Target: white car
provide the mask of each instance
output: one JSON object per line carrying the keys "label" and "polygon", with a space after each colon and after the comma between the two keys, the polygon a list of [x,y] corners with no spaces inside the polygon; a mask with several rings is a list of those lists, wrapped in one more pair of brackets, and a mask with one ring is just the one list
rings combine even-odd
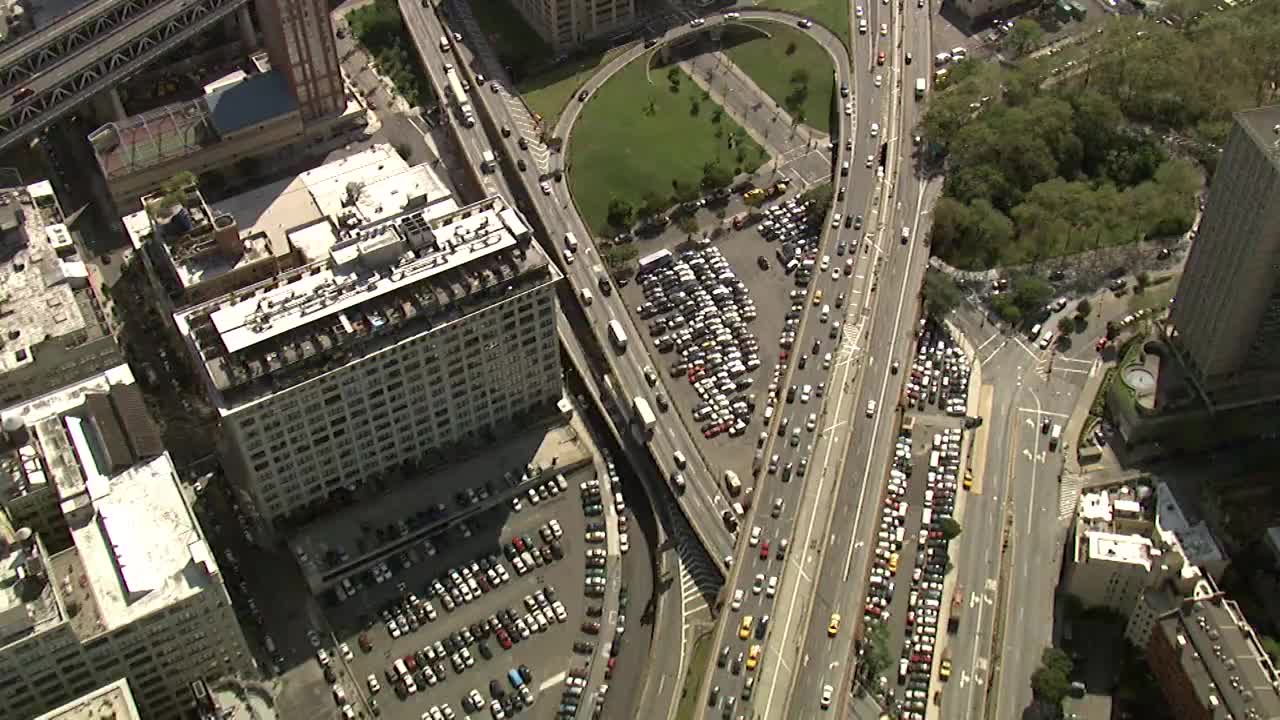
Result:
{"label": "white car", "polygon": [[551,184],[547,181],[542,181],[539,186],[541,190],[544,195],[550,195],[552,191]]}
{"label": "white car", "polygon": [[857,17],[863,17],[865,11],[863,6],[858,5],[855,9],[855,13]]}
{"label": "white car", "polygon": [[811,432],[815,430],[816,426],[816,413],[810,413],[806,422],[806,429]]}
{"label": "white car", "polygon": [[877,405],[875,400],[869,400],[866,407],[866,417],[870,418],[875,415]]}
{"label": "white car", "polygon": [[866,159],[865,164],[866,168],[871,168],[875,161],[875,157],[873,154],[869,154]]}
{"label": "white car", "polygon": [[753,594],[760,594],[764,588],[765,584],[765,576],[762,574],[757,574],[754,579],[752,589]]}
{"label": "white car", "polygon": [[741,16],[739,12],[728,12],[723,16],[728,20],[735,20],[740,19]]}
{"label": "white car", "polygon": [[354,656],[352,651],[347,643],[343,643],[339,645],[339,649],[341,654],[344,659],[349,662],[354,660]]}
{"label": "white car", "polygon": [[322,648],[317,650],[316,656],[319,663],[323,666],[328,666],[331,661],[329,656],[327,652]]}
{"label": "white car", "polygon": [[887,24],[880,24],[880,36],[887,36],[888,28]]}
{"label": "white car", "polygon": [[874,78],[874,87],[881,87],[882,83],[882,74],[877,74]]}
{"label": "white car", "polygon": [[761,528],[758,526],[754,526],[750,534],[749,541],[750,546],[756,546],[760,542],[761,536]]}
{"label": "white car", "polygon": [[870,137],[877,137],[879,132],[879,127],[878,123],[873,122],[870,127]]}
{"label": "white car", "polygon": [[833,694],[833,689],[831,685],[827,684],[823,686],[821,696],[821,707],[825,709],[829,708]]}
{"label": "white car", "polygon": [[731,604],[731,609],[735,611],[739,610],[743,603],[745,592],[740,588],[734,590],[734,592]]}
{"label": "white car", "polygon": [[853,113],[853,106],[851,101],[847,101],[844,106],[844,114],[847,116],[851,116]]}
{"label": "white car", "polygon": [[776,595],[778,584],[778,576],[770,576],[766,593],[766,596],[771,598]]}
{"label": "white car", "polygon": [[[824,272],[830,267],[830,258],[827,254],[821,257],[820,270]],[[840,213],[835,213],[834,216],[835,223],[837,225],[841,217]]]}
{"label": "white car", "polygon": [[380,691],[380,684],[376,676],[372,674],[369,674],[366,680],[370,693],[375,694]]}

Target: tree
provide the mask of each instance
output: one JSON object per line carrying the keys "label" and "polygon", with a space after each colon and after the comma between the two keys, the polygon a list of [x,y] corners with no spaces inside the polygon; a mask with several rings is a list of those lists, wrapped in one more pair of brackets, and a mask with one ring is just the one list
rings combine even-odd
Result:
{"label": "tree", "polygon": [[1087,316],[1091,313],[1092,307],[1090,301],[1086,298],[1079,301],[1076,307],[1077,313],[1082,316]]}
{"label": "tree", "polygon": [[963,292],[959,286],[951,277],[936,269],[930,268],[926,272],[924,283],[924,293],[927,311],[930,316],[936,320],[944,318],[960,304],[963,298]]}
{"label": "tree", "polygon": [[704,188],[709,189],[714,189],[727,187],[732,184],[734,177],[732,171],[726,168],[718,162],[713,161],[706,164],[703,169],[703,176],[702,183]]}
{"label": "tree", "polygon": [[789,56],[794,54],[797,50],[797,44],[793,41],[789,42],[785,49],[785,54]]}
{"label": "tree", "polygon": [[616,273],[626,268],[638,256],[639,252],[635,245],[631,243],[616,245],[611,245],[600,250],[601,257],[610,271]]}
{"label": "tree", "polygon": [[945,517],[940,520],[940,530],[943,538],[949,541],[957,537],[961,534],[962,530],[960,523],[953,518],[949,517]]}
{"label": "tree", "polygon": [[668,70],[667,77],[670,85],[674,87],[678,87],[681,81],[681,71],[677,66],[673,66]]}
{"label": "tree", "polygon": [[1008,295],[1016,307],[1025,315],[1030,316],[1043,311],[1049,301],[1053,291],[1051,286],[1044,280],[1038,277],[1030,275],[1022,275],[1013,278],[1011,291]]}
{"label": "tree", "polygon": [[1145,290],[1150,285],[1151,279],[1149,272],[1144,270],[1135,274],[1135,280],[1138,292]]}
{"label": "tree", "polygon": [[647,191],[644,195],[640,206],[637,211],[638,215],[642,218],[647,219],[655,217],[665,210],[669,203],[666,199],[651,191]]}
{"label": "tree", "polygon": [[678,181],[673,181],[673,201],[680,204],[691,202],[701,196],[698,188],[694,184]]}
{"label": "tree", "polygon": [[687,234],[693,234],[699,232],[699,227],[695,217],[690,214],[684,214],[678,219],[677,224],[680,229]]}
{"label": "tree", "polygon": [[1071,334],[1075,328],[1075,321],[1069,316],[1065,315],[1060,317],[1057,323],[1058,331],[1063,334]]}
{"label": "tree", "polygon": [[357,181],[351,181],[346,184],[345,189],[345,204],[349,205],[353,205],[358,201],[362,194],[364,187],[364,183]]}
{"label": "tree", "polygon": [[607,213],[607,220],[608,224],[619,231],[624,230],[630,226],[635,210],[631,203],[621,198],[615,197],[609,201]]}
{"label": "tree", "polygon": [[1042,656],[1042,664],[1033,674],[1031,679],[1033,692],[1037,698],[1054,706],[1058,707],[1070,688],[1070,676],[1073,669],[1073,662],[1068,654],[1059,648],[1046,648]]}
{"label": "tree", "polygon": [[868,628],[866,636],[866,649],[863,659],[863,669],[867,678],[875,678],[889,668],[891,659],[887,624],[882,622],[874,622]]}
{"label": "tree", "polygon": [[790,82],[794,85],[807,85],[809,81],[810,77],[809,71],[804,68],[797,68],[791,73]]}
{"label": "tree", "polygon": [[1039,46],[1044,36],[1044,30],[1034,19],[1023,17],[1016,20],[1012,29],[1004,40],[1004,48],[1016,54],[1021,54],[1029,52]]}

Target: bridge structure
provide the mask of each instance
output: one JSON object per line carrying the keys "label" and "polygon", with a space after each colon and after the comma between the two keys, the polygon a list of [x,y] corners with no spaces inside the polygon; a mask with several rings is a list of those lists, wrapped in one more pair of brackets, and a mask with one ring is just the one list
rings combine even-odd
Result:
{"label": "bridge structure", "polygon": [[121,83],[170,51],[238,10],[241,24],[250,22],[246,0],[91,0],[46,26],[21,37],[0,50],[0,151],[6,150],[32,134],[41,131],[92,97]]}

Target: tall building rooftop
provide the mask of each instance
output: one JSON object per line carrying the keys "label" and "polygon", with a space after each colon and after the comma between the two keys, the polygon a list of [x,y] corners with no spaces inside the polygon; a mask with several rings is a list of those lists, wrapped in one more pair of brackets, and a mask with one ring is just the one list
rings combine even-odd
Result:
{"label": "tall building rooftop", "polygon": [[[129,366],[121,365],[65,388],[3,411],[8,450],[32,466],[39,466],[55,486],[63,515],[67,517],[74,546],[41,560],[57,601],[52,607],[24,602],[59,623],[64,617],[82,640],[121,626],[194,594],[216,581],[217,566],[196,521],[179,490],[176,471],[142,405]],[[0,629],[2,634],[39,631],[38,621],[28,627]]]}
{"label": "tall building rooftop", "polygon": [[56,353],[58,347],[76,346],[99,339],[108,334],[99,319],[85,264],[77,254],[60,209],[47,181],[23,188],[0,189],[0,351],[0,374],[28,367],[42,360],[57,363],[57,358],[39,358],[42,352]]}
{"label": "tall building rooftop", "polygon": [[116,681],[96,689],[59,707],[37,716],[34,720],[139,720],[140,717],[127,678],[121,678]]}
{"label": "tall building rooftop", "polygon": [[1154,555],[1152,543],[1149,539],[1134,535],[1121,535],[1095,531],[1087,533],[1089,560],[1105,560],[1110,562],[1127,563],[1141,566],[1149,570],[1152,564]]}
{"label": "tall building rooftop", "polygon": [[[153,252],[153,264],[164,269],[166,289],[179,307],[234,289],[236,284],[218,283],[219,278],[264,264],[259,280],[286,269],[325,258],[340,235],[334,224],[349,228],[363,226],[415,207],[431,207],[437,214],[457,209],[444,183],[427,166],[410,167],[390,145],[381,144],[306,172],[209,204],[194,183],[143,197],[144,209],[122,218],[135,247]],[[201,286],[212,289],[207,297],[194,290]]]}
{"label": "tall building rooftop", "polygon": [[1238,606],[1218,593],[1210,599],[1189,599],[1157,621],[1157,627],[1177,655],[1184,674],[1201,707],[1210,709],[1214,720],[1270,720],[1280,717],[1280,694],[1278,690],[1276,670]]}
{"label": "tall building rooftop", "polygon": [[338,223],[338,238],[327,258],[178,313],[174,318],[203,366],[219,407],[224,413],[271,393],[305,381],[404,338],[465,315],[471,308],[553,279],[551,265],[531,239],[531,232],[519,214],[497,196],[442,215],[434,215],[429,208],[411,210],[369,225],[347,229]]}
{"label": "tall building rooftop", "polygon": [[1273,164],[1280,168],[1280,104],[1237,112],[1233,116],[1258,145],[1271,151],[1267,153]]}

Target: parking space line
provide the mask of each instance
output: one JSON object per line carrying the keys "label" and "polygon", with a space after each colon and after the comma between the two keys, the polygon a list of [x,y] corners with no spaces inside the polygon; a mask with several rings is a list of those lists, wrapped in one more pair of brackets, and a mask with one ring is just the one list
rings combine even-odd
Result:
{"label": "parking space line", "polygon": [[562,671],[557,674],[546,679],[538,687],[539,694],[540,693],[554,686],[563,682],[566,676],[566,672]]}

